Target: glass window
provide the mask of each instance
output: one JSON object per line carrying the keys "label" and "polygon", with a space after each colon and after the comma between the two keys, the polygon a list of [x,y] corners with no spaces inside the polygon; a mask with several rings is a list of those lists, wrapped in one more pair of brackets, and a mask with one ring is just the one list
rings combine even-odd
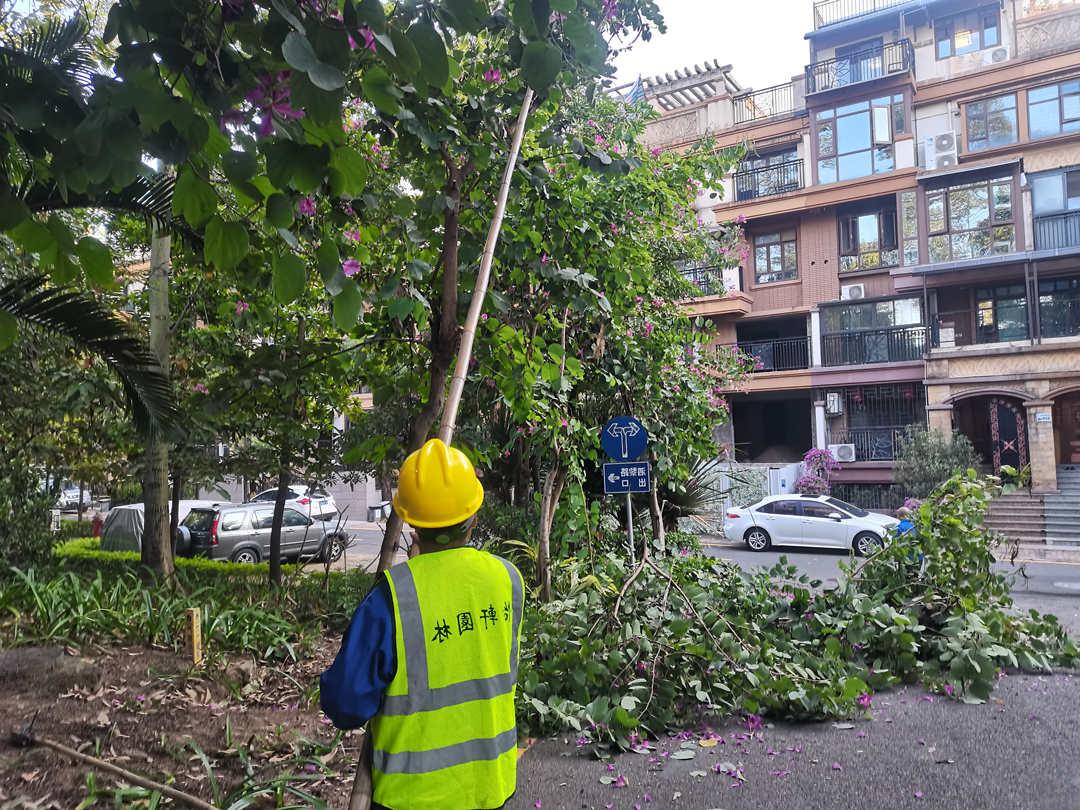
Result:
{"label": "glass window", "polygon": [[214,518],[214,512],[209,510],[191,510],[180,525],[197,532],[210,532]]}
{"label": "glass window", "polygon": [[283,517],[283,525],[291,527],[306,526],[308,525],[308,518],[307,518],[299,512],[293,509],[285,509]]}
{"label": "glass window", "polygon": [[221,519],[220,531],[236,531],[246,527],[246,522],[247,512],[241,511],[223,512]]}
{"label": "glass window", "polygon": [[253,520],[255,530],[256,529],[268,529],[272,528],[273,518],[273,510],[267,509],[260,509],[255,512]]}
{"label": "glass window", "polygon": [[823,307],[823,334],[841,334],[861,331],[887,329],[894,327],[914,326],[922,324],[922,299],[916,297],[872,302],[859,302]]}
{"label": "glass window", "polygon": [[902,262],[904,266],[910,266],[917,265],[919,261],[918,220],[917,192],[913,191],[901,192],[900,198],[901,206],[901,228],[903,240]]}
{"label": "glass window", "polygon": [[1033,197],[1033,210],[1036,216],[1080,210],[1080,167],[1050,174],[1036,175],[1031,178]]}
{"label": "glass window", "polygon": [[899,264],[899,255],[896,228],[896,212],[894,204],[886,204],[869,210],[864,206],[842,209],[838,218],[840,245],[840,271],[845,272],[895,266]]}
{"label": "glass window", "polygon": [[801,504],[799,502],[790,500],[785,500],[772,503],[771,513],[776,515],[799,516]]}
{"label": "glass window", "polygon": [[976,314],[977,342],[988,343],[1028,339],[1027,306],[1024,284],[1016,284],[976,290]]}
{"label": "glass window", "polygon": [[1064,337],[1080,335],[1080,276],[1061,279],[1041,280],[1039,286],[1039,303],[1040,323],[1043,337]]}
{"label": "glass window", "polygon": [[929,259],[934,262],[978,258],[990,255],[1015,252],[1014,210],[1011,178],[999,178],[927,193],[928,217],[931,236],[928,241]]}
{"label": "glass window", "polygon": [[1072,80],[1067,82],[1032,89],[1028,91],[1028,110],[1030,138],[1037,139],[1067,133],[1080,132],[1080,80]]}
{"label": "glass window", "polygon": [[1000,43],[1000,36],[998,6],[995,4],[972,11],[935,21],[935,30],[936,56],[939,60],[975,52],[987,48],[997,47]]}
{"label": "glass window", "polygon": [[893,170],[895,166],[893,139],[897,133],[906,131],[906,112],[902,93],[838,107],[825,119],[818,118],[816,133],[818,152],[818,183],[826,183],[853,179]]}
{"label": "glass window", "polygon": [[754,257],[755,279],[758,284],[763,284],[796,279],[797,275],[796,231],[791,229],[780,232],[761,234],[754,236]]}
{"label": "glass window", "polygon": [[813,501],[805,501],[802,504],[803,517],[807,517],[829,519],[831,515],[840,513],[837,508],[821,502]]}
{"label": "glass window", "polygon": [[1016,97],[1014,93],[1003,96],[972,102],[965,105],[966,112],[967,142],[968,151],[977,151],[1017,142],[1018,135]]}

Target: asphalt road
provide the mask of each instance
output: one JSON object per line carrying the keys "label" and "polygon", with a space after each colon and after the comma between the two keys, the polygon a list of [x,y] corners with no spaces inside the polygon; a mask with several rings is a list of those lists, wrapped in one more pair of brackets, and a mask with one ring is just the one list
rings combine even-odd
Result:
{"label": "asphalt road", "polygon": [[[578,754],[573,739],[545,740],[526,753],[519,764],[518,791],[506,810],[581,810],[585,808],[722,810],[921,810],[926,807],[953,810],[1075,810],[1080,807],[1080,736],[1073,725],[1080,709],[1080,676],[1041,676],[1003,676],[989,704],[974,707],[909,688],[876,696],[869,719],[854,719],[852,729],[841,729],[830,723],[768,725],[757,738],[739,739],[747,730],[731,721],[713,729],[725,742],[705,749],[694,744],[695,758],[678,762],[658,755],[623,754],[609,765]],[[684,742],[667,736],[658,742],[658,751],[677,752]],[[715,771],[724,762],[741,768],[745,781]],[[600,783],[602,778],[624,777],[626,787]]]}

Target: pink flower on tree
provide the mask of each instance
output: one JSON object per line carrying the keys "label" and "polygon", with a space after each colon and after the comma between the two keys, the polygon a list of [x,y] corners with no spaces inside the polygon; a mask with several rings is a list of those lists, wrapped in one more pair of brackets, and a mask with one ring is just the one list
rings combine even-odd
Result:
{"label": "pink flower on tree", "polygon": [[198,393],[205,395],[209,395],[209,390],[203,383],[199,382],[200,383],[196,383],[192,386],[192,390]]}
{"label": "pink flower on tree", "polygon": [[375,37],[373,32],[369,27],[363,26],[357,31],[363,39],[363,47],[373,53],[376,53]]}
{"label": "pink flower on tree", "polygon": [[660,157],[663,150],[659,147],[654,147],[650,149],[650,154],[654,157]]}
{"label": "pink flower on tree", "polygon": [[300,215],[307,216],[314,216],[316,212],[316,206],[314,198],[307,196],[302,198],[298,201],[297,208]]}
{"label": "pink flower on tree", "polygon": [[502,81],[502,75],[500,70],[496,68],[490,68],[484,71],[483,75],[483,79],[490,84],[500,84]]}
{"label": "pink flower on tree", "polygon": [[361,232],[357,228],[352,230],[347,230],[344,235],[350,240],[355,242],[359,242],[362,240],[362,236]]}
{"label": "pink flower on tree", "polygon": [[618,14],[618,4],[617,0],[603,0],[602,7],[603,16],[605,20],[611,20]]}
{"label": "pink flower on tree", "polygon": [[342,263],[342,271],[345,276],[350,278],[360,272],[362,268],[361,263],[355,258],[349,258]]}
{"label": "pink flower on tree", "polygon": [[239,316],[243,313],[248,311],[250,308],[248,303],[242,300],[238,300],[236,303],[235,310],[236,315]]}
{"label": "pink flower on tree", "polygon": [[267,137],[273,133],[273,122],[275,117],[283,120],[304,118],[304,111],[292,107],[290,102],[291,88],[289,83],[290,71],[280,71],[274,74],[264,73],[258,78],[256,86],[244,96],[258,111],[260,120],[257,130],[258,137]]}
{"label": "pink flower on tree", "polygon": [[543,253],[540,258],[540,262],[543,266],[550,262],[550,257],[545,253]]}
{"label": "pink flower on tree", "polygon": [[643,336],[647,338],[651,335],[655,328],[654,324],[650,322],[646,322],[644,326]]}

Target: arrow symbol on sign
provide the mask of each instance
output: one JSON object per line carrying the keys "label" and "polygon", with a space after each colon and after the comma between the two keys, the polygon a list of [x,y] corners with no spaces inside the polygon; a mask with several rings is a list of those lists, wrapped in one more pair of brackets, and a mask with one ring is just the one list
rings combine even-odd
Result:
{"label": "arrow symbol on sign", "polygon": [[609,435],[620,440],[621,444],[621,455],[625,458],[629,457],[629,453],[626,439],[635,437],[640,431],[638,424],[632,422],[624,425],[612,424],[608,427]]}
{"label": "arrow symbol on sign", "polygon": [[618,475],[613,473],[608,475],[608,481],[614,484],[620,480]]}

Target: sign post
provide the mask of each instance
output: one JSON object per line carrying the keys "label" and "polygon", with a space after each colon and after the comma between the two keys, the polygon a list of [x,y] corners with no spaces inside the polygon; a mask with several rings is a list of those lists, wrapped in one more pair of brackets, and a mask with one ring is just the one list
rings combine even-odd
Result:
{"label": "sign post", "polygon": [[602,449],[615,462],[603,464],[604,494],[625,494],[629,558],[632,565],[635,557],[631,494],[648,492],[651,488],[651,470],[649,462],[636,461],[647,449],[648,435],[643,425],[634,417],[622,416],[614,418],[604,425],[601,434]]}

